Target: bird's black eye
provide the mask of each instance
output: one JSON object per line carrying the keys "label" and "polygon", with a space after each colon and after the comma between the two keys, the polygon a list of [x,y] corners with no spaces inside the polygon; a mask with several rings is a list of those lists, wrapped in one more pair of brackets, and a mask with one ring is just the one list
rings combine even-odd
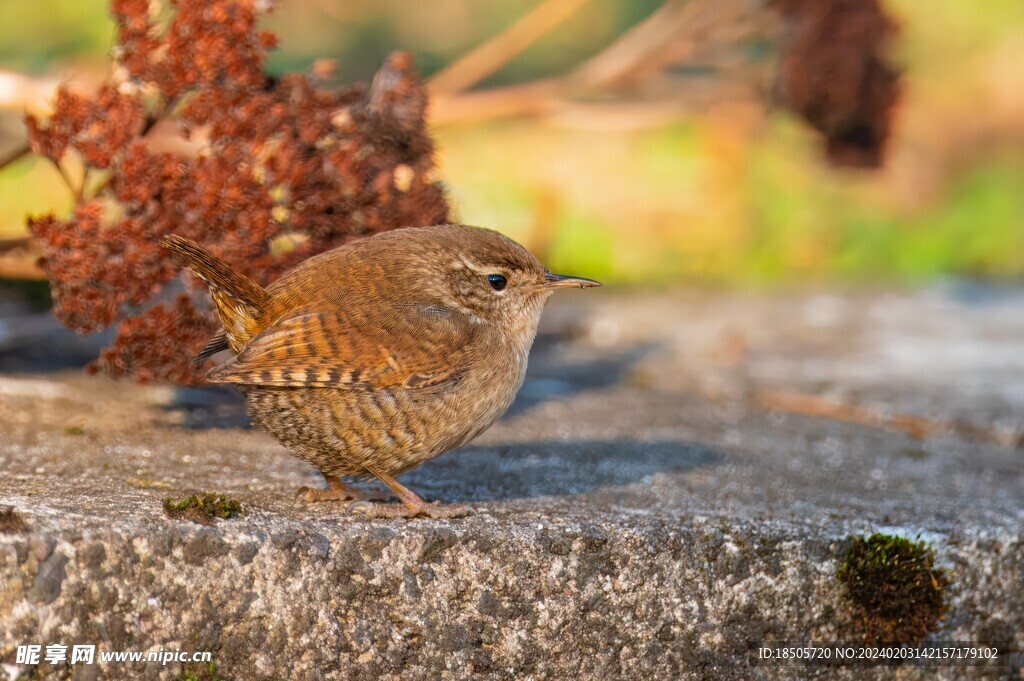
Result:
{"label": "bird's black eye", "polygon": [[487,280],[491,287],[496,291],[502,291],[507,285],[507,280],[505,276],[498,274],[487,275]]}

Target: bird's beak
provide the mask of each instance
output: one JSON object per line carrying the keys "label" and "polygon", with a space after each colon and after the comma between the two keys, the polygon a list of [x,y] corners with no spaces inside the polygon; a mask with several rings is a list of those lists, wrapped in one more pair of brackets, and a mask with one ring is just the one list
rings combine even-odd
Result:
{"label": "bird's beak", "polygon": [[579,277],[555,274],[549,272],[544,274],[544,288],[554,288],[575,287],[584,288],[601,286],[601,283],[590,279]]}

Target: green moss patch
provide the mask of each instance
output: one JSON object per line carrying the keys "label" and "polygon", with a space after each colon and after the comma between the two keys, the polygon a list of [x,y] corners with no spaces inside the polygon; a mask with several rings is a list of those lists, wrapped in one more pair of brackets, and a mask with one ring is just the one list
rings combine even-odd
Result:
{"label": "green moss patch", "polygon": [[226,681],[225,677],[220,674],[216,668],[216,665],[212,662],[208,662],[202,665],[191,663],[185,665],[181,676],[182,681]]}
{"label": "green moss patch", "polygon": [[0,533],[19,534],[25,534],[30,530],[29,526],[17,510],[13,507],[0,508]]}
{"label": "green moss patch", "polygon": [[948,608],[945,593],[950,581],[946,572],[934,566],[934,551],[922,541],[914,542],[905,538],[876,533],[866,537],[855,536],[838,565],[836,576],[846,587],[854,609],[857,623],[867,641],[877,643],[920,643],[927,634],[938,631],[941,620]]}
{"label": "green moss patch", "polygon": [[194,495],[185,499],[177,500],[169,498],[164,499],[163,506],[165,513],[172,518],[192,521],[205,525],[212,525],[215,518],[228,519],[243,515],[240,502],[222,495],[210,493],[202,496]]}

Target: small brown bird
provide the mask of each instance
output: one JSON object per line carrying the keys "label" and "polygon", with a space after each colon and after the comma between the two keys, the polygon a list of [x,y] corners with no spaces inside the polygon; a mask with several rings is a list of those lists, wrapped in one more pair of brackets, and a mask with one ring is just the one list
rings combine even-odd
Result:
{"label": "small brown bird", "polygon": [[593,280],[552,274],[523,247],[497,232],[461,224],[389,231],[350,243],[307,260],[264,289],[192,241],[170,234],[162,243],[209,285],[223,328],[197,357],[197,361],[228,347],[237,354],[206,374],[209,382],[237,384],[246,395],[249,416],[297,455],[317,467],[328,481],[328,489],[299,489],[306,501],[362,499],[342,482],[341,476],[377,477],[395,493],[403,505],[357,502],[349,507],[376,517],[457,517],[469,511],[464,506],[428,504],[393,477],[478,436],[509,407],[522,384],[543,306],[555,288],[600,286]]}

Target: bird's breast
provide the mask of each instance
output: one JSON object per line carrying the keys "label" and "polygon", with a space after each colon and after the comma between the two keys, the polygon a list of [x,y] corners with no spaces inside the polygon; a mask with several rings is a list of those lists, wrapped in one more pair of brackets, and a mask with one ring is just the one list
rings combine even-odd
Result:
{"label": "bird's breast", "polygon": [[484,422],[489,425],[511,405],[523,383],[527,367],[529,347],[524,347],[511,343],[496,343],[480,353],[472,353],[470,363],[463,374],[459,389],[466,403],[467,411],[472,413],[474,419]]}

